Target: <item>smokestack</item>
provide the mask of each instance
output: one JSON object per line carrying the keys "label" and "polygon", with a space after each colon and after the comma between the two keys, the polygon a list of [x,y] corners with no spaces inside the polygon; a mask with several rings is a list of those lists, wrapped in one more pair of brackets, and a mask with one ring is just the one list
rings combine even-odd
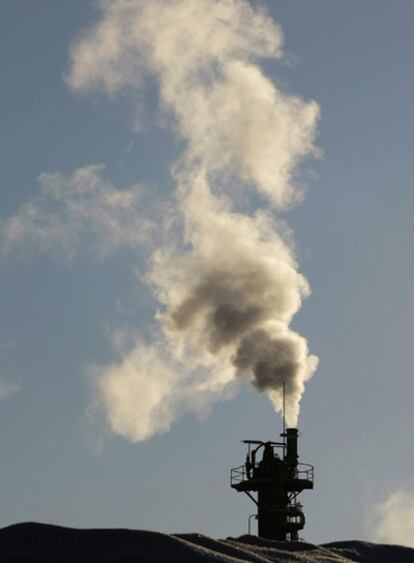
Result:
{"label": "smokestack", "polygon": [[[297,450],[298,428],[289,428],[280,435],[284,438],[284,442],[266,442],[255,440],[247,440],[243,441],[248,445],[248,452],[245,465],[231,469],[231,486],[238,492],[244,492],[255,502],[257,509],[258,531],[259,537],[281,541],[299,541],[299,531],[305,527],[305,516],[298,498],[303,491],[313,489],[314,479],[314,469],[312,465],[299,463]],[[258,452],[262,453],[262,459],[258,461]]]}
{"label": "smokestack", "polygon": [[286,459],[288,466],[297,468],[298,463],[298,444],[297,446],[298,438],[298,428],[288,428],[286,431],[286,441],[287,445],[286,450]]}

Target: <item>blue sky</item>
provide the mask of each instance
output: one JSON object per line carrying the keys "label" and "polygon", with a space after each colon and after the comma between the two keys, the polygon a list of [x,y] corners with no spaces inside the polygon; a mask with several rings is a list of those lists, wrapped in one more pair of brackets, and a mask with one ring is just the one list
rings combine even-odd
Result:
{"label": "blue sky", "polygon": [[[412,113],[413,74],[411,25],[414,7],[405,2],[333,3],[329,1],[264,2],[274,19],[281,25],[285,38],[285,59],[263,63],[264,72],[286,91],[318,103],[321,109],[317,140],[324,157],[306,163],[304,174],[308,188],[303,202],[282,215],[294,232],[300,269],[310,282],[312,293],[294,319],[293,327],[306,337],[321,363],[303,395],[300,420],[302,460],[316,465],[316,491],[302,495],[308,522],[304,537],[316,542],[372,537],[367,518],[374,506],[396,490],[414,491],[411,469],[414,459],[411,443],[413,382],[411,357],[413,204]],[[242,462],[243,452],[238,441],[244,438],[272,439],[282,426],[268,399],[245,386],[232,400],[216,403],[204,421],[188,413],[177,420],[169,432],[137,444],[105,433],[100,454],[95,449],[103,434],[84,414],[91,397],[86,367],[114,362],[110,333],[121,326],[145,331],[158,305],[143,283],[138,283],[135,271],[145,266],[142,258],[125,247],[101,261],[85,250],[70,260],[31,243],[1,255],[0,377],[16,391],[0,401],[2,525],[29,519],[76,526],[122,526],[167,531],[197,531],[215,536],[238,535],[246,530],[246,519],[253,507],[229,488],[229,468]],[[82,95],[71,92],[62,78],[69,68],[68,47],[81,30],[98,18],[90,2],[0,2],[2,158],[0,216],[3,223],[39,193],[39,175],[48,171],[70,176],[76,169],[94,163],[105,163],[105,179],[122,189],[140,182],[162,197],[174,189],[169,168],[180,152],[180,142],[158,121],[156,92],[152,85],[145,90],[139,129],[134,128],[134,107],[127,95],[110,100],[101,93]]]}

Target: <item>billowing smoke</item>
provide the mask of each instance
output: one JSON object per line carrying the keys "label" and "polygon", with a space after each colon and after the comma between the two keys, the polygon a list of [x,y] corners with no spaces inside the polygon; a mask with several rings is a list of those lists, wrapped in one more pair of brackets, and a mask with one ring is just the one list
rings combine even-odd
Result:
{"label": "billowing smoke", "polygon": [[262,8],[254,7],[244,0],[100,0],[100,19],[71,46],[71,65],[65,80],[71,89],[80,92],[102,89],[111,96],[130,89],[136,101],[145,82],[154,79],[158,87],[161,112],[185,144],[181,157],[171,170],[177,182],[173,218],[169,217],[169,243],[154,250],[146,277],[162,306],[156,317],[160,326],[151,343],[138,343],[121,353],[119,363],[95,369],[94,389],[113,431],[136,442],[168,429],[180,411],[206,410],[213,401],[228,396],[236,380],[245,379],[271,399],[277,411],[282,407],[282,387],[286,384],[288,425],[296,425],[305,381],[311,377],[317,365],[317,357],[309,355],[306,340],[288,327],[310,289],[306,280],[298,271],[291,235],[283,221],[257,206],[269,204],[274,213],[299,201],[303,194],[297,174],[297,163],[306,156],[315,155],[314,139],[319,110],[317,104],[283,93],[256,65],[260,58],[282,58],[283,33]]}

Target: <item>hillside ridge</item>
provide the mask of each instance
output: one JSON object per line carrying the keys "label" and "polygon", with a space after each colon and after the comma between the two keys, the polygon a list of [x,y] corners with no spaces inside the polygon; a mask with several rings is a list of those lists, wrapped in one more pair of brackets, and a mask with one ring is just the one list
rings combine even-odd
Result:
{"label": "hillside ridge", "polygon": [[145,562],[164,562],[171,561],[179,563],[196,562],[255,562],[259,563],[276,562],[347,562],[380,563],[384,562],[403,563],[414,562],[414,549],[396,545],[378,544],[361,541],[338,541],[316,546],[306,542],[279,542],[246,535],[237,538],[215,539],[198,533],[187,533],[167,534],[155,531],[114,528],[79,529],[50,524],[33,522],[23,522],[0,529],[0,561],[61,562],[83,561],[94,562],[106,561]]}

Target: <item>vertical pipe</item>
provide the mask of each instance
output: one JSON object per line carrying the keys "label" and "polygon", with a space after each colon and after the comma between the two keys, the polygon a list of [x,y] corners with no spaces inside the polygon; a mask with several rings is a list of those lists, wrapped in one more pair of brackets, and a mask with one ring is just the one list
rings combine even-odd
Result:
{"label": "vertical pipe", "polygon": [[282,433],[284,446],[283,449],[283,455],[285,458],[286,452],[286,388],[285,381],[283,381],[283,435]]}
{"label": "vertical pipe", "polygon": [[298,428],[288,428],[286,432],[287,436],[287,453],[286,457],[288,464],[292,467],[297,467],[298,461]]}

